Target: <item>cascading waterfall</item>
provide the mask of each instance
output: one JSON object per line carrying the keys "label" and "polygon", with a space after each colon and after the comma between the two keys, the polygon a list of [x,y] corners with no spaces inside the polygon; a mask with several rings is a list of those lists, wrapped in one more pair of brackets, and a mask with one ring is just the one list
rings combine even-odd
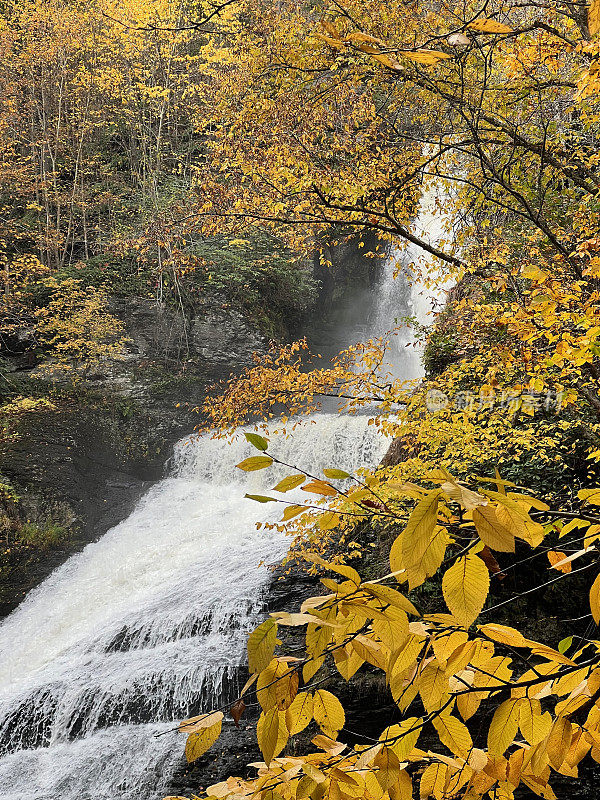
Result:
{"label": "cascading waterfall", "polygon": [[[391,250],[376,301],[376,309],[369,336],[374,337],[384,337],[397,319],[399,328],[389,339],[389,347],[387,352],[388,368],[393,376],[409,380],[421,377],[422,373],[421,359],[423,351],[422,341],[415,339],[411,326],[401,325],[402,318],[411,317],[418,325],[427,326],[432,323],[431,314],[433,305],[443,303],[450,284],[432,264],[431,257],[415,245],[406,242],[394,246]],[[446,196],[429,185],[423,194],[413,229],[415,234],[432,246],[438,246],[447,235],[449,215],[443,207]],[[432,286],[424,286],[418,281],[419,267],[425,268]]]}
{"label": "cascading waterfall", "polygon": [[[183,738],[177,735],[155,736],[173,728],[173,720],[226,700],[234,694],[237,669],[243,659],[246,634],[258,621],[270,571],[260,563],[276,563],[286,554],[285,535],[256,529],[256,522],[279,518],[281,507],[259,506],[244,498],[245,491],[255,492],[273,485],[275,471],[243,474],[233,466],[253,451],[241,435],[231,444],[206,437],[184,439],[176,446],[171,475],[149,490],[128,518],[69,560],[34,591],[0,627],[0,797],[4,800],[152,800],[163,796],[182,761]],[[273,436],[271,448],[278,457],[316,474],[329,465],[348,470],[377,463],[388,445],[364,416],[344,417],[333,414],[317,414],[294,432],[293,437]],[[393,365],[397,374],[414,377],[414,365],[398,350]],[[381,301],[393,303],[394,283],[389,276],[381,286]],[[399,283],[396,304],[403,302],[406,284]]]}

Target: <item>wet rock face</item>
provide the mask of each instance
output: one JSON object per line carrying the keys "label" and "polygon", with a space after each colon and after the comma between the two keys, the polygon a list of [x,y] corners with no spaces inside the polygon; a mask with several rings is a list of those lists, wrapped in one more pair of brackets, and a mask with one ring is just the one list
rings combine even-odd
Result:
{"label": "wet rock face", "polygon": [[177,362],[191,360],[197,362],[197,367],[211,374],[228,374],[233,370],[249,364],[253,353],[266,348],[266,341],[252,321],[242,313],[217,302],[200,304],[192,310],[184,312],[172,306],[157,303],[153,300],[140,298],[130,298],[112,302],[113,313],[124,322],[129,340],[126,350],[125,363],[133,363],[139,359],[163,360]]}
{"label": "wet rock face", "polygon": [[203,312],[194,317],[190,327],[189,345],[191,349],[217,372],[227,374],[233,370],[242,368],[251,363],[252,353],[264,351],[267,345],[265,339],[242,313],[230,309],[206,308]]}

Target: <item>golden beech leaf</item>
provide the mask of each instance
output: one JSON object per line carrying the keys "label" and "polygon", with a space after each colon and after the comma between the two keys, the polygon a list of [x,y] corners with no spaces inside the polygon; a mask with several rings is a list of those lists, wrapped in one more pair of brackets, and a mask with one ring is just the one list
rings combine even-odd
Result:
{"label": "golden beech leaf", "polygon": [[268,456],[253,456],[244,460],[235,466],[238,468],[246,472],[259,470],[271,466],[273,463],[273,459]]}
{"label": "golden beech leaf", "polygon": [[476,692],[459,695],[457,699],[457,707],[462,719],[466,722],[476,713],[483,699],[487,698],[487,693],[477,693]]}
{"label": "golden beech leaf", "polygon": [[344,49],[345,45],[341,40],[316,32],[312,35],[317,39],[324,42],[335,49],[341,50]]}
{"label": "golden beech leaf", "polygon": [[336,738],[338,732],[343,728],[345,721],[345,715],[343,707],[337,697],[326,690],[318,690],[314,693],[313,708],[313,715],[316,722],[324,733]]}
{"label": "golden beech leaf", "polygon": [[516,736],[519,724],[519,718],[517,706],[520,700],[510,699],[505,701],[497,708],[491,721],[488,733],[488,749],[490,754],[495,755],[503,755]]}
{"label": "golden beech leaf", "polygon": [[286,507],[283,513],[283,520],[286,521],[298,515],[306,510],[305,506],[293,504]]}
{"label": "golden beech leaf", "polygon": [[282,751],[288,741],[289,735],[285,720],[286,712],[281,712],[275,707],[266,712],[262,712],[257,724],[257,737],[259,746],[267,765]]}
{"label": "golden beech leaf", "polygon": [[600,575],[598,575],[594,581],[590,590],[589,596],[591,612],[596,625],[600,625]]}
{"label": "golden beech leaf", "polygon": [[572,566],[569,558],[563,551],[548,551],[547,555],[552,568],[556,569],[558,571],[566,574],[572,572]]}
{"label": "golden beech leaf", "polygon": [[364,590],[386,604],[389,604],[402,610],[408,614],[416,616],[420,616],[418,611],[410,600],[393,588],[372,583],[365,583],[362,587]]}
{"label": "golden beech leaf", "polygon": [[372,627],[375,634],[388,649],[393,652],[400,648],[406,641],[409,635],[408,618],[404,611],[393,606],[391,606],[383,612],[383,617],[378,617],[373,620]]}
{"label": "golden beech leaf", "polygon": [[194,762],[210,749],[211,746],[216,742],[220,735],[222,726],[222,712],[219,718],[209,727],[204,727],[190,734],[187,739],[185,747],[185,753],[188,763]]}
{"label": "golden beech leaf", "polygon": [[428,577],[434,574],[442,563],[448,542],[448,535],[446,529],[437,524],[437,514],[440,494],[438,489],[430,492],[416,505],[409,518],[406,528],[393,544],[390,553],[390,561],[392,572],[404,568],[411,589],[421,584]]}
{"label": "golden beech leaf", "polygon": [[341,520],[340,516],[336,513],[332,511],[327,511],[319,516],[317,525],[320,529],[325,531],[335,529],[339,525]]}
{"label": "golden beech leaf", "polygon": [[448,712],[444,712],[433,719],[433,724],[438,734],[440,741],[455,755],[463,758],[467,757],[472,747],[472,740],[468,729],[462,722]]}
{"label": "golden beech leaf", "polygon": [[452,58],[453,56],[442,51],[431,50],[422,48],[412,51],[399,51],[399,54],[417,63],[420,63],[426,65],[433,65],[439,62],[439,61]]}
{"label": "golden beech leaf", "polygon": [[323,496],[334,496],[338,494],[338,490],[327,483],[326,482],[314,479],[302,487],[302,491]]}
{"label": "golden beech leaf", "polygon": [[333,599],[334,595],[330,594],[331,595],[325,595],[310,597],[303,601],[301,608],[301,613],[307,613],[311,609],[317,608],[321,606],[327,602]]}
{"label": "golden beech leaf", "polygon": [[448,780],[449,766],[442,763],[431,763],[424,771],[421,777],[419,790],[421,800],[425,800],[433,796],[437,800],[442,800],[447,797]]}
{"label": "golden beech leaf", "polygon": [[485,507],[481,506],[473,509],[473,521],[481,540],[493,550],[503,552],[515,552],[515,535],[499,520],[493,507]]}
{"label": "golden beech leaf", "polygon": [[303,731],[313,718],[313,695],[309,692],[302,692],[297,694],[290,706],[286,709],[285,716],[286,725],[291,736]]}
{"label": "golden beech leaf", "polygon": [[437,523],[437,515],[439,500],[439,491],[434,490],[427,493],[417,504],[411,513],[404,532],[403,547],[403,554],[412,557],[414,561],[419,556],[413,556],[412,552],[414,548],[419,549],[419,541],[422,537],[426,539],[430,537]]}
{"label": "golden beech leaf", "polygon": [[550,731],[546,748],[551,763],[557,770],[561,767],[570,749],[572,740],[572,726],[569,720],[559,716],[554,722]]}
{"label": "golden beech leaf", "polygon": [[353,31],[347,35],[346,40],[358,44],[366,43],[376,45],[381,49],[388,48],[384,41],[373,36],[360,31]]}
{"label": "golden beech leaf", "polygon": [[[376,53],[372,52],[370,54],[373,59],[387,67],[391,69],[397,70],[401,68],[401,66],[397,60],[388,55],[380,53]],[[365,45],[360,48],[365,50]]]}
{"label": "golden beech leaf", "polygon": [[377,780],[384,792],[397,783],[400,771],[400,763],[398,757],[392,749],[384,746],[377,754],[372,763],[377,769],[376,776]]}
{"label": "golden beech leaf", "polygon": [[506,25],[495,20],[487,18],[482,18],[471,22],[466,26],[473,30],[484,33],[497,34],[510,33],[514,30]]}
{"label": "golden beech leaf", "polygon": [[178,730],[182,732],[190,734],[203,729],[212,727],[223,720],[223,713],[218,711],[200,715],[182,721],[179,725]]}
{"label": "golden beech leaf", "polygon": [[414,665],[423,647],[424,637],[419,635],[411,635],[403,646],[394,654],[390,662],[390,686],[394,700],[397,701],[399,692],[405,672]]}
{"label": "golden beech leaf", "polygon": [[540,701],[529,697],[525,697],[520,700],[518,705],[519,727],[524,737],[529,744],[534,746],[543,740],[549,733],[553,723],[552,717],[548,712],[542,713]]}
{"label": "golden beech leaf", "polygon": [[334,662],[338,671],[345,681],[349,681],[357,671],[363,664],[365,659],[348,644],[346,647],[335,649],[333,653]]}
{"label": "golden beech leaf", "polygon": [[249,668],[250,672],[260,672],[269,664],[272,658],[276,644],[277,636],[277,623],[272,619],[267,619],[262,623],[249,635],[247,643],[248,657]]}
{"label": "golden beech leaf", "polygon": [[302,769],[305,774],[313,781],[317,784],[323,784],[327,779],[326,775],[323,772],[313,765],[307,762],[302,764]]}
{"label": "golden beech leaf", "polygon": [[323,664],[325,660],[325,656],[320,656],[312,659],[304,665],[302,675],[304,683],[308,683],[314,676],[319,670]]}
{"label": "golden beech leaf", "polygon": [[327,478],[331,479],[342,480],[347,479],[352,477],[350,473],[336,468],[327,468],[323,469],[323,473]]}
{"label": "golden beech leaf", "polygon": [[445,573],[442,580],[442,592],[448,608],[461,625],[468,627],[473,623],[481,611],[488,595],[490,583],[489,572],[483,561],[476,554],[470,553],[456,561]]}
{"label": "golden beech leaf", "polygon": [[434,637],[431,643],[436,657],[439,662],[447,662],[451,655],[460,647],[466,644],[468,639],[468,634],[464,631],[455,631],[453,632],[445,632]]}
{"label": "golden beech leaf", "polygon": [[448,497],[461,505],[468,510],[472,510],[482,505],[487,505],[489,502],[488,498],[467,488],[457,481],[445,481],[440,487]]}
{"label": "golden beech leaf", "polygon": [[345,750],[347,745],[322,734],[317,734],[310,742],[324,751],[334,756],[338,755]]}
{"label": "golden beech leaf", "polygon": [[341,41],[342,36],[334,24],[330,21],[324,18],[320,20],[320,23],[327,33],[331,36]]}
{"label": "golden beech leaf", "polygon": [[528,647],[528,641],[519,631],[514,628],[494,623],[477,626],[481,633],[499,643],[514,647]]}
{"label": "golden beech leaf", "polygon": [[374,759],[384,746],[381,742],[376,745],[372,745],[366,748],[361,754],[356,763],[356,768],[360,770],[364,769],[370,765]]}
{"label": "golden beech leaf", "polygon": [[257,683],[256,695],[264,711],[268,711],[274,706],[283,711],[290,706],[297,694],[299,682],[298,672],[289,668],[288,664],[284,660],[274,659],[259,675]]}
{"label": "golden beech leaf", "polygon": [[437,711],[446,703],[449,697],[449,682],[445,667],[434,659],[427,664],[415,682],[418,687],[421,698],[424,705],[428,712]]}
{"label": "golden beech leaf", "polygon": [[274,487],[273,486],[273,491],[276,491],[284,493],[291,490],[296,488],[302,484],[307,478],[302,474],[295,475],[289,476],[283,479]]}
{"label": "golden beech leaf", "polygon": [[276,620],[279,625],[295,627],[304,625],[309,623],[334,626],[334,624],[324,621],[313,615],[306,613],[296,612],[298,613],[290,613],[281,611],[283,612],[272,612],[271,617]]}
{"label": "golden beech leaf", "polygon": [[590,0],[590,4],[588,10],[588,29],[592,38],[596,36],[600,31],[600,0]]}

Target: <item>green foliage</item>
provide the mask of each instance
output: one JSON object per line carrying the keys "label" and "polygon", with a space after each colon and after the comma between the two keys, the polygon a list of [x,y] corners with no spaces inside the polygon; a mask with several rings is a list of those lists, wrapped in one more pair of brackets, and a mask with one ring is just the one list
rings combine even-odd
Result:
{"label": "green foliage", "polygon": [[58,280],[76,279],[84,286],[100,288],[108,294],[121,297],[140,296],[153,296],[153,276],[147,266],[140,265],[132,254],[127,254],[121,257],[108,253],[104,253],[62,268],[57,275]]}
{"label": "green foliage", "polygon": [[67,542],[72,535],[71,530],[65,526],[57,523],[50,519],[42,523],[25,522],[16,532],[15,539],[16,543],[20,543],[26,546],[42,550],[60,546]]}
{"label": "green foliage", "polygon": [[315,299],[316,285],[309,265],[295,259],[294,254],[277,238],[259,230],[253,230],[242,233],[245,238],[231,239],[222,236],[218,236],[194,245],[185,254],[194,270],[191,278],[189,292],[193,295],[203,295],[224,301],[226,305],[244,309],[260,324],[266,334],[277,338],[285,330],[294,330]]}
{"label": "green foliage", "polygon": [[459,358],[458,349],[458,344],[454,336],[449,332],[445,332],[433,331],[428,338],[422,359],[425,370],[428,377],[432,377],[444,371],[451,363]]}

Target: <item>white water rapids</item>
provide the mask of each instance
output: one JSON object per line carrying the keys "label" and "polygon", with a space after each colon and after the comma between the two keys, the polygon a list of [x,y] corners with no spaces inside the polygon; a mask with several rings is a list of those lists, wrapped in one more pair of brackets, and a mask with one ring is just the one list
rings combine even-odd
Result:
{"label": "white water rapids", "polygon": [[[259,619],[270,572],[259,562],[276,563],[286,552],[285,536],[256,529],[255,521],[279,518],[281,506],[259,506],[243,496],[272,486],[277,477],[274,470],[246,475],[233,466],[254,451],[241,436],[232,445],[204,437],[182,440],[176,447],[170,476],[149,490],[129,517],[69,560],[26,598],[0,627],[0,799],[7,800],[152,800],[163,797],[176,770],[182,766],[184,738],[179,734],[155,735],[173,728],[173,722],[235,695],[236,668],[242,663],[246,635]],[[329,465],[348,470],[378,463],[388,444],[362,416],[316,415],[289,438],[273,437],[271,449],[278,457],[316,474]],[[395,307],[410,305],[405,282],[392,280],[391,268],[382,283],[379,296],[386,315]],[[403,347],[394,356],[394,370],[413,378],[418,367]],[[386,327],[404,312],[393,312]],[[371,335],[383,333],[373,323]]]}

